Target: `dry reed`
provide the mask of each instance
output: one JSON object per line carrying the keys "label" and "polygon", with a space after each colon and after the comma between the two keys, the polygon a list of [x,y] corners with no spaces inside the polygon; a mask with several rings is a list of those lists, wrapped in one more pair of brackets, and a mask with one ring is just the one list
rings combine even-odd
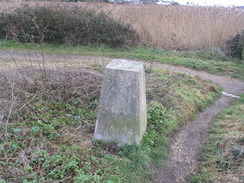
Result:
{"label": "dry reed", "polygon": [[[145,45],[164,48],[170,50],[191,50],[205,48],[224,49],[226,41],[237,34],[244,26],[244,12],[242,9],[218,7],[205,7],[195,6],[191,7],[185,6],[173,6],[151,5],[130,5],[128,4],[122,5],[99,3],[83,3],[68,3],[69,6],[75,6],[95,9],[98,11],[103,11],[112,17],[127,23],[131,24],[134,29],[136,29],[140,36],[140,44]],[[8,3],[0,2],[0,11],[10,11],[14,8],[19,7],[22,3],[17,2],[13,3]],[[34,3],[27,3],[34,6],[37,5],[50,4],[48,3]],[[59,2],[59,4],[63,4],[67,5],[68,4]]]}

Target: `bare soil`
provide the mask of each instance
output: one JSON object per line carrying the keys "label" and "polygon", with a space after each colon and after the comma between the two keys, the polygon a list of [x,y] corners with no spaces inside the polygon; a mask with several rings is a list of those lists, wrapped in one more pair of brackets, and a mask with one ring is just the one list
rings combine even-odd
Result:
{"label": "bare soil", "polygon": [[[223,95],[210,106],[196,116],[195,120],[188,123],[179,130],[174,136],[170,145],[168,155],[165,162],[165,166],[162,168],[158,168],[157,173],[153,182],[156,183],[174,183],[179,182],[181,183],[188,182],[186,177],[196,170],[197,162],[197,156],[200,151],[203,144],[208,135],[208,131],[216,115],[231,103],[234,99],[232,95]],[[22,65],[28,64],[33,61],[41,61],[44,59],[49,64],[68,64],[68,65],[85,63],[92,64],[101,63],[105,65],[113,59],[111,58],[86,56],[54,54],[43,55],[35,52],[17,51],[6,51],[0,50],[0,70],[15,66],[13,59],[19,64]],[[198,71],[184,67],[168,65],[167,64],[151,63],[145,62],[146,66],[154,68],[159,68],[176,72],[180,72],[195,76],[205,80],[209,80],[221,86],[225,92],[235,95],[238,95],[244,93],[244,82],[240,80],[224,76],[218,76],[202,71]]]}

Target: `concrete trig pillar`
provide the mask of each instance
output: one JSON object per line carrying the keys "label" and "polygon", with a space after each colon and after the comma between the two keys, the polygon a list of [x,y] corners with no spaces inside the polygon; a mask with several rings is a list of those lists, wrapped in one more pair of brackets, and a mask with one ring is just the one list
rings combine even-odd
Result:
{"label": "concrete trig pillar", "polygon": [[96,122],[94,138],[97,139],[101,139],[107,142],[110,141],[114,141],[118,142],[118,145],[121,146],[125,144],[139,144],[141,140],[146,129],[147,123],[146,96],[145,73],[144,69],[144,65],[142,62],[138,62],[125,60],[115,59],[107,65],[105,69],[100,98],[99,104],[97,121]]}

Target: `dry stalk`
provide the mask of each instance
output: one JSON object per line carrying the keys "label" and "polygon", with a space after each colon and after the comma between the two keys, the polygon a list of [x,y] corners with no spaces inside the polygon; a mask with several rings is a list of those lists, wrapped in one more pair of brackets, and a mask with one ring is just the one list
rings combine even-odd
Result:
{"label": "dry stalk", "polygon": [[[9,83],[11,87],[11,101],[9,109],[8,114],[5,125],[6,131],[5,131],[7,135],[8,133],[8,125],[12,112],[14,105],[13,106],[15,97],[14,93],[15,87],[15,78],[16,76],[15,73],[12,79],[12,81],[13,82]],[[7,142],[7,137],[6,140]]]}

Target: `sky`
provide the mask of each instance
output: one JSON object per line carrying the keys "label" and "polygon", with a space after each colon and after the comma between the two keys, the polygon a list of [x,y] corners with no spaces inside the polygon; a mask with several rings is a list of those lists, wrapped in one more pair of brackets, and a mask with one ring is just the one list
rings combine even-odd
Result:
{"label": "sky", "polygon": [[215,5],[228,6],[244,6],[244,0],[174,0],[175,2],[179,2],[181,4],[186,4],[188,2],[195,4],[202,5],[206,5],[211,6]]}

